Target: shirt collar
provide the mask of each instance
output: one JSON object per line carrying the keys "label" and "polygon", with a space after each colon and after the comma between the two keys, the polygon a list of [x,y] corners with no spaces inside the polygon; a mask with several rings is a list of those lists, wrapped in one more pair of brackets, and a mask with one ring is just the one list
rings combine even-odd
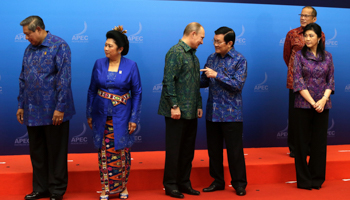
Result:
{"label": "shirt collar", "polygon": [[230,51],[226,53],[224,57],[222,57],[221,54],[216,53],[216,56],[219,56],[221,58],[225,58],[226,56],[230,56],[230,57],[234,58],[235,54],[235,52],[234,45]]}
{"label": "shirt collar", "polygon": [[48,31],[47,30],[47,34],[43,41],[40,45],[36,46],[35,46],[31,44],[30,43],[30,48],[35,49],[41,46],[50,46],[51,38],[52,36],[50,32]]}
{"label": "shirt collar", "polygon": [[322,61],[322,58],[318,53],[317,57],[311,52],[310,51],[306,51],[306,58],[310,60],[321,61]]}
{"label": "shirt collar", "polygon": [[297,30],[298,34],[302,34],[304,30],[304,29],[301,25]]}
{"label": "shirt collar", "polygon": [[193,49],[183,41],[180,39],[179,42],[179,46],[180,44],[181,48],[182,46],[186,53],[187,52],[191,52],[195,53],[196,51],[196,49]]}

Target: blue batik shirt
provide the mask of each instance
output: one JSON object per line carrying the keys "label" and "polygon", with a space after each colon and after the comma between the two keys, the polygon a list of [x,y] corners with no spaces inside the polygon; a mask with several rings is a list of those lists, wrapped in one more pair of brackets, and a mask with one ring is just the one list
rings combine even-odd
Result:
{"label": "blue batik shirt", "polygon": [[35,46],[29,44],[25,51],[23,59],[22,68],[19,79],[19,84],[18,109],[24,109],[23,121],[26,126],[34,126],[51,125],[54,111],[56,110],[64,113],[63,122],[71,119],[75,112],[71,86],[71,52],[67,43],[62,39],[48,32],[42,44]]}
{"label": "blue batik shirt", "polygon": [[247,62],[243,55],[238,52],[233,48],[223,57],[220,54],[214,53],[209,56],[205,65],[207,67],[212,69],[217,72],[216,78],[207,78],[203,71],[201,78],[201,88],[209,87],[209,92],[206,109],[206,120],[214,122],[242,122],[243,120],[242,110],[243,110],[242,94],[242,90],[247,76]]}

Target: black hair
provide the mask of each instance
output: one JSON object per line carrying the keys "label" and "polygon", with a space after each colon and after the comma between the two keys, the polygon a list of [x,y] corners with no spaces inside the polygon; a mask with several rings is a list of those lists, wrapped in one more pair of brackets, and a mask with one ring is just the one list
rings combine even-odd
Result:
{"label": "black hair", "polygon": [[311,13],[313,17],[317,17],[317,13],[316,9],[311,6],[305,6],[305,8],[304,6],[302,10],[306,8],[312,9],[312,13]]}
{"label": "black hair", "polygon": [[232,46],[232,48],[235,42],[235,32],[230,28],[224,26],[219,28],[215,31],[215,35],[223,34],[224,36],[224,40],[226,44],[230,41],[231,41],[233,42]]}
{"label": "black hair", "polygon": [[106,36],[107,40],[109,38],[113,39],[115,43],[118,47],[118,48],[122,47],[124,48],[122,52],[121,51],[121,55],[127,55],[127,54],[129,50],[129,42],[127,36],[119,31],[113,30],[107,32]]}
{"label": "black hair", "polygon": [[[309,23],[311,24],[306,25],[303,32],[303,35],[305,35],[306,31],[311,30],[315,32],[318,38],[321,38],[322,36],[322,30],[320,26],[318,24],[314,23]],[[323,43],[322,41],[318,43],[317,48],[317,54],[321,56],[323,61],[325,58],[325,48]],[[302,55],[305,57],[306,57],[306,53],[309,48],[305,44],[301,51]]]}

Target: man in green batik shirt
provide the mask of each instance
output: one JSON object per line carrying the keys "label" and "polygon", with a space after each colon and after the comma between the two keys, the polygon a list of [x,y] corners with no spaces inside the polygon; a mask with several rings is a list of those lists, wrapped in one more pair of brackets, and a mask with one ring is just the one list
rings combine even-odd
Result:
{"label": "man in green batik shirt", "polygon": [[158,114],[165,116],[166,130],[166,154],[163,183],[166,194],[176,198],[184,198],[183,193],[194,195],[198,195],[201,193],[192,188],[190,180],[190,175],[194,154],[197,129],[197,118],[202,118],[202,101],[200,93],[200,68],[199,61],[195,53],[199,45],[203,44],[205,33],[204,29],[199,23],[193,22],[186,26],[182,39],[167,52],[165,62],[163,82],[163,88],[161,96]]}

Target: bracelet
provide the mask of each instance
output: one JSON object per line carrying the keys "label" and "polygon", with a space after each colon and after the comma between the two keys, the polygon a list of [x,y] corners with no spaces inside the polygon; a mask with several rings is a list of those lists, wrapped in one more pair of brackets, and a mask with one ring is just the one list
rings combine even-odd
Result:
{"label": "bracelet", "polygon": [[330,100],[328,99],[330,98],[324,95],[322,96],[325,97],[326,97],[326,101]]}

